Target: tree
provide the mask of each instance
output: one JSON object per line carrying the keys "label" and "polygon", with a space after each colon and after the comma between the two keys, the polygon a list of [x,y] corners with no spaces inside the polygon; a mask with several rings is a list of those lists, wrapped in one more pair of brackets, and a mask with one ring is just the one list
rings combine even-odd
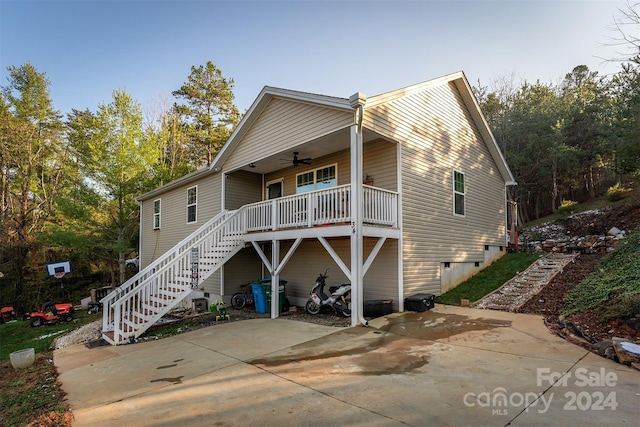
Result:
{"label": "tree", "polygon": [[510,138],[510,115],[514,106],[514,101],[522,85],[522,79],[517,84],[515,72],[508,75],[502,75],[490,81],[489,87],[482,87],[478,81],[478,88],[472,88],[479,101],[482,111],[486,117],[496,141],[505,155],[510,151],[508,145]]}
{"label": "tree", "polygon": [[623,175],[638,172],[640,168],[640,118],[640,36],[640,3],[633,3],[627,2],[626,9],[619,9],[620,15],[614,19],[614,25],[613,29],[618,35],[613,44],[624,48],[619,57],[610,59],[612,61],[621,63],[621,71],[613,77],[609,86],[609,94],[612,100],[611,107],[611,126],[615,157],[615,169],[619,184]]}
{"label": "tree", "polygon": [[70,140],[77,151],[79,160],[79,167],[91,186],[103,197],[102,209],[107,215],[103,233],[108,248],[118,253],[119,281],[123,282],[125,278],[125,254],[131,251],[131,241],[137,236],[138,226],[138,209],[133,197],[144,190],[143,183],[148,181],[148,175],[158,160],[156,140],[152,138],[147,138],[143,130],[141,106],[123,90],[115,90],[111,104],[100,104],[95,115],[89,111],[73,111],[69,118]]}
{"label": "tree", "polygon": [[233,103],[233,79],[224,78],[221,71],[209,60],[205,66],[193,67],[187,81],[177,90],[171,93],[176,97],[184,101],[183,105],[176,103],[174,107],[177,113],[183,118],[190,139],[191,163],[198,167],[204,164],[210,165],[219,150],[230,135],[239,120],[239,114],[237,108]]}
{"label": "tree", "polygon": [[595,198],[598,192],[602,175],[608,160],[603,119],[604,117],[602,108],[606,103],[603,80],[599,78],[597,72],[591,72],[587,66],[581,64],[567,74],[561,84],[560,88],[566,125],[562,132],[565,144],[573,149],[574,166],[573,171],[576,181],[580,182],[589,193],[590,198]]}
{"label": "tree", "polygon": [[189,160],[189,153],[188,144],[189,138],[186,127],[174,108],[168,107],[166,102],[162,101],[154,104],[152,110],[148,115],[148,120],[145,126],[145,132],[148,138],[154,138],[159,149],[158,156],[158,163],[155,168],[148,184],[152,189],[192,172],[195,168]]}
{"label": "tree", "polygon": [[519,185],[517,189],[520,201],[531,207],[537,219],[548,209],[554,211],[560,192],[558,182],[562,179],[566,166],[566,151],[561,136],[561,130],[564,125],[561,104],[553,86],[538,82],[532,85],[525,82],[514,98],[512,111],[509,122],[511,138],[507,158],[511,158],[511,163]]}
{"label": "tree", "polygon": [[619,183],[625,174],[631,174],[640,171],[640,64],[628,63],[622,65],[622,70],[612,78],[611,95],[614,100],[612,108],[612,138],[614,145],[616,172]]}
{"label": "tree", "polygon": [[9,67],[8,85],[0,87],[0,237],[0,264],[5,275],[13,281],[13,303],[19,311],[24,311],[26,306],[24,285],[31,275],[37,274],[35,269],[42,260],[37,257],[38,242],[37,237],[52,213],[57,195],[64,183],[65,166],[69,154],[62,137],[63,125],[59,112],[54,109],[49,94],[50,82],[44,73],[40,73],[30,64]]}
{"label": "tree", "polygon": [[612,30],[618,34],[613,39],[612,45],[621,46],[623,50],[619,53],[620,57],[608,59],[610,61],[625,63],[629,62],[640,63],[640,38],[638,30],[640,26],[640,3],[636,3],[626,2],[626,9],[619,9],[619,16],[615,17]]}

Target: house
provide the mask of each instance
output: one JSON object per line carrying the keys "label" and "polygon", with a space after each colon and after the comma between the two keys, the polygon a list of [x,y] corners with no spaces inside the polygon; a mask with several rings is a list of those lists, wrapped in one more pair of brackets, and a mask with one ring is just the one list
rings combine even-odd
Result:
{"label": "house", "polygon": [[241,285],[266,277],[272,277],[271,317],[278,317],[279,278],[287,279],[286,296],[294,304],[303,306],[317,275],[330,268],[328,284],[352,283],[352,324],[366,323],[362,309],[364,300],[392,299],[395,309],[402,311],[404,298],[418,293],[441,294],[506,253],[506,187],[516,183],[491,133],[464,74],[459,72],[370,98],[358,93],[347,99],[269,87],[263,89],[211,165],[140,196],[140,272],[102,300],[104,305],[103,335],[113,345],[139,335],[195,288],[209,296],[210,303],[239,291]]}

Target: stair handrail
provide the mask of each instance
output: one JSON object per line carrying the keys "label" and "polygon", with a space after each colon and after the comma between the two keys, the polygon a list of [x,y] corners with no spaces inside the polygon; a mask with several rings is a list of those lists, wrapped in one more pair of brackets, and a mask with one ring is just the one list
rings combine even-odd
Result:
{"label": "stair handrail", "polygon": [[126,295],[137,287],[139,283],[147,279],[149,275],[156,274],[159,266],[180,253],[180,248],[192,240],[193,236],[197,235],[208,229],[217,227],[217,223],[225,220],[229,214],[229,210],[223,210],[200,227],[179,242],[124,283],[116,288],[99,301],[103,307],[103,322],[102,331],[107,330],[109,324],[113,320],[111,311],[109,310],[109,306]]}
{"label": "stair handrail", "polygon": [[157,268],[157,266],[168,258],[174,255],[174,253],[179,247],[184,245],[186,242],[190,241],[193,235],[201,232],[211,226],[212,224],[217,222],[229,212],[228,210],[223,210],[196,230],[168,250],[163,254],[122,284],[117,287],[99,301],[102,303],[106,300],[111,298],[124,290],[128,292],[126,289],[139,280],[139,276],[142,276],[150,272],[153,273],[153,270]]}
{"label": "stair handrail", "polygon": [[[242,207],[241,209],[234,211],[226,211],[230,214],[224,220],[215,227],[207,234],[200,237],[189,245],[189,247],[196,246],[217,229],[222,227],[229,223],[231,220],[235,219],[236,214],[240,215],[242,213],[239,211],[245,211]],[[137,287],[132,289],[121,295],[119,299],[124,299],[129,297],[137,292]],[[160,275],[170,268],[169,264],[165,264],[153,273],[156,275]],[[191,235],[198,233],[195,232]],[[190,239],[184,239],[187,240],[192,240]],[[181,254],[182,252],[178,253]]]}

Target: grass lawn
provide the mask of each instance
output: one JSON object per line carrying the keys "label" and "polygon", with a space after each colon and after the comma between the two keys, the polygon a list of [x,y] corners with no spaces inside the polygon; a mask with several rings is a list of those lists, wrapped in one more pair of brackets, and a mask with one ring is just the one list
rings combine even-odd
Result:
{"label": "grass lawn", "polygon": [[13,322],[0,325],[0,360],[3,361],[9,360],[9,354],[15,351],[32,347],[39,353],[50,348],[53,341],[59,336],[67,333],[79,327],[92,322],[101,318],[102,313],[89,315],[86,311],[76,311],[74,314],[74,321],[70,322],[63,322],[53,325],[46,325],[39,327],[31,327],[29,321],[20,320]]}
{"label": "grass lawn", "polygon": [[[0,405],[0,426],[26,426],[33,422],[35,426],[51,426],[64,427],[72,425],[72,417],[57,378],[58,374],[53,362],[53,353],[51,349],[54,339],[79,327],[101,318],[102,313],[89,315],[86,311],[75,311],[75,321],[37,327],[31,327],[29,321],[20,320],[0,325]],[[33,347],[36,352],[36,359],[34,364],[26,368],[14,369],[9,362],[11,352]]]}
{"label": "grass lawn", "polygon": [[460,305],[461,299],[467,299],[471,302],[475,302],[490,293],[521,272],[525,270],[534,262],[544,256],[544,254],[536,253],[508,253],[488,267],[461,284],[436,298],[436,302],[451,305]]}

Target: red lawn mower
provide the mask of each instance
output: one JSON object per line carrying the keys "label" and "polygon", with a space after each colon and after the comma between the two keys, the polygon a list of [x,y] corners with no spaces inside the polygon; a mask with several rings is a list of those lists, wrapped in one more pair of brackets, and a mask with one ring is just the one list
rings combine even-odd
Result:
{"label": "red lawn mower", "polygon": [[41,311],[32,312],[29,316],[31,326],[38,327],[47,324],[55,324],[61,321],[73,321],[73,304],[67,303],[55,304],[51,302],[46,302],[43,306]]}
{"label": "red lawn mower", "polygon": [[16,313],[13,307],[11,306],[5,306],[7,307],[2,307],[0,310],[0,323],[8,322],[14,320],[17,318]]}

